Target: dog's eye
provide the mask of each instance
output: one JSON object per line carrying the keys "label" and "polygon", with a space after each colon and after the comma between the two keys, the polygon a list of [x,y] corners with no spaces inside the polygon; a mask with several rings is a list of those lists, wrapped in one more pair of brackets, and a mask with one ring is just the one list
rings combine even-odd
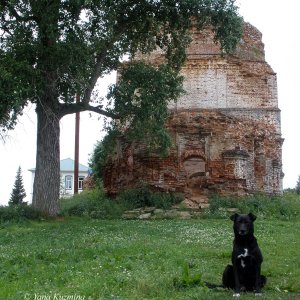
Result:
{"label": "dog's eye", "polygon": [[239,224],[243,224],[248,225],[249,223],[249,221],[243,220],[239,220],[238,222]]}

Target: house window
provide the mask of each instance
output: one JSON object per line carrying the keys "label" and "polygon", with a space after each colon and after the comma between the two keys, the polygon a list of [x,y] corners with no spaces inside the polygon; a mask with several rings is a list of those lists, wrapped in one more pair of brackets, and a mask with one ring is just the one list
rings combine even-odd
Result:
{"label": "house window", "polygon": [[66,175],[65,178],[65,189],[68,190],[72,190],[72,176],[70,175]]}
{"label": "house window", "polygon": [[85,177],[83,176],[79,176],[78,179],[78,189],[81,190],[83,189],[83,182]]}

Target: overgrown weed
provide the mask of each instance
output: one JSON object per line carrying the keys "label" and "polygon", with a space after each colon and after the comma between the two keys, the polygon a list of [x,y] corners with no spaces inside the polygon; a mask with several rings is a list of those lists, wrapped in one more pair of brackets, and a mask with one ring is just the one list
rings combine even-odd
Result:
{"label": "overgrown weed", "polygon": [[292,196],[289,194],[281,196],[269,196],[261,194],[256,194],[251,196],[243,197],[221,197],[216,195],[210,198],[209,201],[210,207],[204,211],[203,216],[205,218],[227,218],[235,211],[242,213],[247,213],[251,212],[262,218],[286,220],[291,220],[295,219],[300,218],[300,198],[295,194]]}
{"label": "overgrown weed", "polygon": [[92,190],[86,190],[79,194],[69,198],[61,199],[61,211],[63,215],[74,216],[87,216],[98,219],[116,219],[121,217],[124,211],[144,207],[153,207],[167,209],[180,202],[183,200],[182,195],[169,193],[153,192],[147,185],[141,184],[135,188],[123,190],[117,197],[113,198],[106,196],[101,186]]}

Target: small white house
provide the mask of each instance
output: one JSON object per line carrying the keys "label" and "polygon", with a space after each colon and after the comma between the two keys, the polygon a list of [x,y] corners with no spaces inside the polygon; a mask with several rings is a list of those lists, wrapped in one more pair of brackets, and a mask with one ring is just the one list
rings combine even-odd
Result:
{"label": "small white house", "polygon": [[[60,190],[60,195],[63,196],[70,196],[74,194],[74,160],[70,158],[65,158],[67,159],[62,159],[60,162],[60,175],[61,179]],[[83,189],[83,182],[84,180],[88,175],[90,171],[89,167],[85,166],[86,165],[79,164],[78,185],[78,192],[80,193]],[[29,169],[29,171],[32,172],[32,183],[31,194],[32,196],[33,189],[33,185],[35,174],[35,168]]]}

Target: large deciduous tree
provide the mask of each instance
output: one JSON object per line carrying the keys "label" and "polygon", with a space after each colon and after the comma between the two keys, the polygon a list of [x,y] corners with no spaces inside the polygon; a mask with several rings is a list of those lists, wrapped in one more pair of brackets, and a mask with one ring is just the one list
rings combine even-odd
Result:
{"label": "large deciduous tree", "polygon": [[[234,48],[241,34],[241,19],[238,15],[234,0],[0,0],[0,125],[2,129],[12,129],[25,106],[30,102],[36,104],[37,122],[37,143],[36,168],[33,195],[33,206],[44,213],[54,216],[58,213],[58,204],[60,181],[59,169],[60,151],[60,119],[66,115],[82,111],[93,111],[112,119],[118,119],[118,124],[130,124],[129,131],[131,136],[144,137],[155,142],[165,137],[163,126],[168,101],[175,100],[181,92],[182,78],[177,75],[185,59],[185,49],[190,41],[189,32],[191,26],[197,26],[199,30],[208,25],[212,26],[223,49],[228,52]],[[96,98],[95,87],[99,78],[119,68],[124,57],[131,59],[138,53],[149,53],[159,46],[167,56],[163,64],[154,68],[143,63],[126,64],[122,78],[117,85],[110,87],[108,101],[102,102]],[[74,103],[74,94],[80,94],[80,103]]]}

